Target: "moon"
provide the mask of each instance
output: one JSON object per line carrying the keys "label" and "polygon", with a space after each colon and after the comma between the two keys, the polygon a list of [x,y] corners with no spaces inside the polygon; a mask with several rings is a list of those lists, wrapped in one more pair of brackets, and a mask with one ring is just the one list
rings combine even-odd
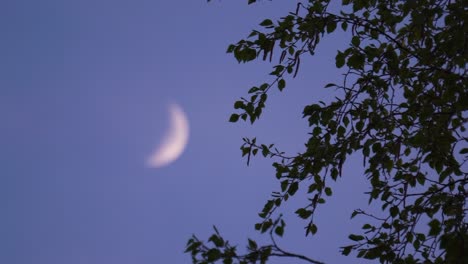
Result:
{"label": "moon", "polygon": [[173,162],[180,157],[184,150],[188,142],[189,136],[189,125],[188,120],[185,114],[180,106],[176,104],[169,104],[170,124],[169,128],[164,137],[161,144],[156,148],[147,160],[147,166],[151,168],[159,168],[167,165]]}

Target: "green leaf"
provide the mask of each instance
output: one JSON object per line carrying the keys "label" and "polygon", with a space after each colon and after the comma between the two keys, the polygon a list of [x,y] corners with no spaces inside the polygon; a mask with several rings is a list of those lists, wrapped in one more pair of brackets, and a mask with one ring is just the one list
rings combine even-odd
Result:
{"label": "green leaf", "polygon": [[347,247],[343,247],[341,253],[346,256],[348,256],[351,251],[353,247],[351,246],[345,246]]}
{"label": "green leaf", "polygon": [[266,19],[260,23],[260,26],[264,26],[265,27],[273,25],[273,24],[272,20],[268,19]]}
{"label": "green leaf", "polygon": [[208,241],[214,242],[213,243],[216,247],[220,247],[224,246],[224,240],[219,236],[215,234],[211,236]]}
{"label": "green leaf", "polygon": [[364,239],[364,236],[360,235],[350,234],[348,238],[354,241],[359,241]]}
{"label": "green leaf", "polygon": [[295,212],[300,218],[305,219],[309,218],[311,216],[312,212],[311,210],[308,210],[304,208],[300,208]]}
{"label": "green leaf", "polygon": [[440,222],[436,219],[434,219],[429,222],[430,229],[429,234],[431,236],[436,236],[440,234],[441,230],[441,226]]}
{"label": "green leaf", "polygon": [[314,183],[310,185],[308,191],[308,193],[311,193],[317,189],[317,185]]}
{"label": "green leaf", "polygon": [[318,229],[316,225],[315,224],[311,224],[308,229],[313,235],[317,233]]}
{"label": "green leaf", "polygon": [[337,178],[339,174],[339,170],[336,168],[332,168],[331,171],[331,178],[336,181]]}
{"label": "green leaf", "polygon": [[364,126],[364,122],[360,121],[359,120],[356,124],[356,128],[358,131],[362,131],[362,130]]}
{"label": "green leaf", "polygon": [[255,92],[259,90],[259,88],[255,86],[253,87],[250,89],[249,89],[248,93],[250,94]]}
{"label": "green leaf", "polygon": [[335,30],[337,26],[337,22],[335,21],[329,21],[327,24],[327,33],[331,33]]}
{"label": "green leaf", "polygon": [[320,176],[318,175],[314,175],[314,181],[319,187],[322,186],[322,181]]}
{"label": "green leaf", "polygon": [[346,31],[348,26],[347,22],[342,22],[341,27],[343,31]]}
{"label": "green leaf", "polygon": [[360,214],[360,212],[356,210],[355,209],[351,215],[351,219],[355,217],[357,214]]}
{"label": "green leaf", "polygon": [[250,153],[251,148],[249,147],[241,147],[242,155],[243,156],[248,155],[246,154]]}
{"label": "green leaf", "polygon": [[265,157],[267,157],[270,152],[269,149],[266,145],[262,144],[261,146],[262,150],[262,155]]}
{"label": "green leaf", "polygon": [[254,149],[253,148],[252,153],[254,156],[257,154],[258,150],[259,149]]}
{"label": "green leaf", "polygon": [[275,204],[276,206],[280,206],[282,201],[281,198],[277,198],[276,200],[275,198]]}
{"label": "green leaf", "polygon": [[289,184],[289,180],[285,180],[281,182],[281,191],[284,192],[288,186]]}
{"label": "green leaf", "polygon": [[328,196],[331,196],[332,195],[332,191],[331,188],[327,187],[326,187],[324,191],[326,192],[324,193]]}
{"label": "green leaf", "polygon": [[227,49],[226,53],[231,53],[235,50],[236,46],[232,44],[230,44]]}
{"label": "green leaf", "polygon": [[425,174],[419,173],[418,173],[416,177],[417,182],[421,185],[424,185],[426,178],[424,175]]}
{"label": "green leaf", "polygon": [[265,91],[269,86],[269,84],[267,83],[263,83],[259,88],[260,90]]}
{"label": "green leaf", "polygon": [[258,248],[257,244],[254,240],[250,239],[248,239],[248,245],[249,249],[254,250],[256,250]]}
{"label": "green leaf", "polygon": [[336,63],[336,67],[338,68],[342,68],[344,66],[345,62],[345,54],[339,51],[338,54],[337,54],[335,59]]}
{"label": "green leaf", "polygon": [[245,106],[244,102],[240,101],[236,101],[234,105],[234,109],[240,109],[245,108]]}
{"label": "green leaf", "polygon": [[356,53],[352,55],[348,58],[347,64],[350,68],[359,69],[363,69],[364,65],[365,57],[363,54],[359,53]]}
{"label": "green leaf", "polygon": [[390,214],[392,217],[396,217],[397,216],[399,212],[399,208],[396,206],[392,206],[390,209]]}
{"label": "green leaf", "polygon": [[289,188],[288,190],[288,194],[292,196],[295,194],[298,189],[299,185],[298,186],[298,182],[294,182],[292,183],[291,183]]}
{"label": "green leaf", "polygon": [[268,248],[264,248],[260,253],[261,254],[260,259],[260,264],[266,264],[267,261],[271,254],[271,247],[266,247]]}
{"label": "green leaf", "polygon": [[284,79],[280,79],[278,82],[278,89],[281,91],[285,88],[286,84],[285,80]]}
{"label": "green leaf", "polygon": [[353,36],[351,42],[354,46],[358,47],[360,44],[360,38],[357,36]]}
{"label": "green leaf", "polygon": [[261,233],[265,233],[268,229],[269,230],[272,225],[272,222],[270,221],[266,221],[268,222],[265,222],[262,224]]}
{"label": "green leaf", "polygon": [[245,121],[247,118],[247,113],[246,115],[245,113],[241,115],[241,118]]}
{"label": "green leaf", "polygon": [[229,122],[233,122],[233,123],[237,122],[239,118],[239,114],[232,114],[230,117]]}
{"label": "green leaf", "polygon": [[339,126],[337,132],[337,136],[340,137],[344,137],[346,130],[343,126]]}
{"label": "green leaf", "polygon": [[284,233],[284,229],[283,226],[277,226],[275,229],[275,234],[276,234],[281,237],[282,237]]}
{"label": "green leaf", "polygon": [[219,260],[221,258],[221,254],[220,250],[216,249],[217,248],[213,248],[209,250],[206,254],[207,256],[207,260],[210,261],[214,262],[215,261]]}

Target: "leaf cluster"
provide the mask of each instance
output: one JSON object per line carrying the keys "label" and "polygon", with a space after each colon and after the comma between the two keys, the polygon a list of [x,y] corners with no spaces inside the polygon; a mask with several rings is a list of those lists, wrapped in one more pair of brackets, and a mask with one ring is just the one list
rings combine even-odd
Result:
{"label": "leaf cluster", "polygon": [[307,190],[308,198],[304,205],[296,210],[296,215],[305,221],[305,234],[313,236],[319,229],[313,218],[317,207],[322,205],[333,192],[329,182],[353,176],[343,171],[343,166],[351,155],[360,155],[369,185],[369,203],[380,209],[370,212],[357,208],[351,217],[359,216],[369,220],[359,232],[348,236],[352,244],[341,247],[343,255],[354,253],[358,258],[377,259],[382,263],[449,263],[454,259],[466,261],[468,226],[466,219],[468,190],[468,173],[466,165],[468,158],[468,133],[465,128],[468,118],[467,60],[468,32],[467,1],[438,1],[430,0],[384,1],[342,0],[342,10],[329,11],[330,0],[311,1],[299,2],[294,10],[278,20],[265,19],[260,24],[261,30],[253,30],[249,37],[229,46],[227,52],[243,63],[259,59],[274,62],[271,81],[248,89],[249,99],[242,98],[234,104],[235,113],[231,115],[229,122],[248,121],[253,123],[260,118],[273,87],[285,90],[287,76],[294,78],[298,74],[302,56],[314,56],[317,45],[325,36],[336,33],[338,28],[349,33],[349,47],[336,53],[335,60],[336,67],[344,70],[342,82],[329,84],[324,87],[338,95],[330,102],[312,102],[304,107],[302,117],[309,123],[309,138],[305,143],[305,151],[296,155],[287,155],[272,144],[257,143],[257,139],[245,139],[241,149],[248,162],[259,152],[264,157],[274,159],[273,165],[280,189],[274,192],[259,214],[261,221],[254,226],[262,233],[272,232],[280,207],[301,188]]}

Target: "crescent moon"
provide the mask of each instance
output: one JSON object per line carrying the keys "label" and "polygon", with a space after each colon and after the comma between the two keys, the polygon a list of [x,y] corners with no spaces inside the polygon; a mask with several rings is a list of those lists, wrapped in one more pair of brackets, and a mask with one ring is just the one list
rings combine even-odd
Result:
{"label": "crescent moon", "polygon": [[150,156],[147,161],[147,166],[153,168],[159,168],[167,165],[171,163],[181,156],[188,142],[189,136],[189,125],[188,120],[186,116],[181,107],[176,104],[172,104],[169,106],[170,118],[170,126],[165,136],[162,141],[162,144],[157,148],[154,151]]}

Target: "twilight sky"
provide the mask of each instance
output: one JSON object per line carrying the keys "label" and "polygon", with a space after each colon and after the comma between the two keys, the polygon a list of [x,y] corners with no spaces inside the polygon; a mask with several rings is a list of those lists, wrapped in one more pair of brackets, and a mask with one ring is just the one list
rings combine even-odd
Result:
{"label": "twilight sky", "polygon": [[[186,241],[194,233],[206,240],[213,224],[234,244],[244,247],[247,237],[263,240],[252,228],[271,191],[278,190],[271,161],[256,157],[248,168],[239,149],[244,136],[258,136],[258,141],[277,144],[280,149],[294,153],[302,150],[309,130],[301,114],[304,105],[333,97],[332,91],[320,88],[340,78],[340,73],[334,69],[334,57],[337,49],[345,47],[344,36],[327,38],[319,48],[317,56],[303,60],[298,78],[288,81],[287,89],[281,93],[273,91],[262,118],[256,125],[227,123],[234,101],[245,95],[250,87],[269,80],[270,64],[259,62],[240,64],[225,52],[227,46],[248,35],[265,18],[277,18],[294,9],[296,1],[264,1],[248,7],[247,1],[215,1],[208,3],[204,0],[159,1],[155,0],[5,0],[0,6],[0,144],[0,263],[29,264],[119,264],[190,263],[189,255],[183,253]],[[285,239],[279,241],[284,248],[330,263],[343,263],[338,247],[348,244],[347,234],[361,226],[362,222],[348,220],[352,210],[367,203],[367,197],[358,194],[366,190],[360,168],[361,160],[350,160],[343,178],[336,186],[333,197],[317,213],[319,232],[315,238],[304,238],[303,223],[290,215],[302,202],[296,198],[283,210],[288,223]],[[183,108],[190,124],[190,138],[185,152],[176,162],[159,169],[147,168],[144,163],[160,142],[169,125],[168,107],[173,101]],[[271,263],[298,263],[282,259]]]}

